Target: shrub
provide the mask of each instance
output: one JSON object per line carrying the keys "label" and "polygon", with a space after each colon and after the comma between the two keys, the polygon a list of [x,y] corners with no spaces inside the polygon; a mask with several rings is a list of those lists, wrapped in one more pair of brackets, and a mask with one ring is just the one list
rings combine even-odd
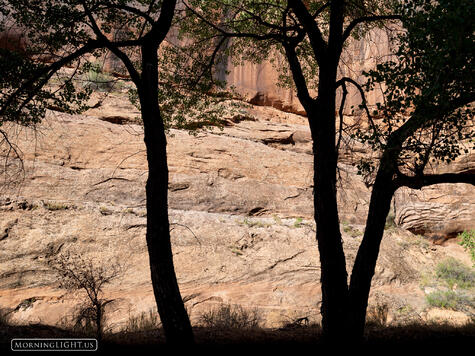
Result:
{"label": "shrub", "polygon": [[86,82],[84,86],[92,90],[105,91],[111,91],[116,84],[117,86],[117,81],[111,76],[103,72],[100,64],[89,64],[86,77]]}
{"label": "shrub", "polygon": [[66,204],[54,202],[46,202],[44,205],[44,206],[47,210],[54,211],[63,210],[67,210],[71,207]]}
{"label": "shrub", "polygon": [[467,289],[471,288],[475,286],[475,273],[470,267],[466,266],[460,262],[453,258],[450,258],[438,264],[436,268],[436,277],[440,280],[442,280],[446,282],[449,288],[453,288],[455,285],[459,288],[463,288]]}
{"label": "shrub", "polygon": [[363,235],[363,232],[358,229],[354,229],[352,226],[351,227],[347,221],[345,221],[342,223],[343,227],[343,231],[348,234],[352,237],[355,238]]}
{"label": "shrub", "polygon": [[123,268],[117,263],[108,261],[107,266],[97,264],[91,259],[87,259],[75,254],[66,253],[57,256],[49,261],[50,267],[58,274],[61,287],[72,293],[83,292],[83,303],[78,306],[74,319],[74,327],[76,330],[88,333],[95,332],[97,339],[102,339],[105,317],[104,310],[105,306],[114,300],[103,299],[103,287],[114,279],[118,277]]}
{"label": "shrub", "polygon": [[161,325],[160,319],[156,308],[152,308],[147,312],[143,312],[136,316],[130,316],[126,326],[125,325],[124,331],[129,332],[149,331],[158,329]]}
{"label": "shrub", "polygon": [[457,236],[461,239],[460,244],[471,255],[471,258],[475,266],[475,230],[471,230],[469,231],[465,231]]}
{"label": "shrub", "polygon": [[296,218],[296,219],[293,226],[296,228],[300,228],[302,223],[302,221],[303,219],[299,217],[300,218]]}
{"label": "shrub", "polygon": [[456,310],[461,301],[461,297],[454,291],[451,290],[447,291],[436,291],[429,294],[426,297],[428,304],[432,306],[447,309],[451,309]]}
{"label": "shrub", "polygon": [[203,326],[211,328],[228,329],[250,329],[259,327],[260,319],[259,313],[257,309],[254,309],[250,311],[244,309],[238,305],[232,305],[224,304],[219,307],[211,310],[202,314],[200,318],[200,322]]}

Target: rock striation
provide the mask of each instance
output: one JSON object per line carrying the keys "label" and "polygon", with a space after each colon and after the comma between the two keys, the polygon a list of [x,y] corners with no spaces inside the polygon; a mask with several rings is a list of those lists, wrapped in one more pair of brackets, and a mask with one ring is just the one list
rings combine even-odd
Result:
{"label": "rock striation", "polygon": [[[255,106],[246,109],[248,120],[235,120],[223,129],[203,130],[191,135],[184,131],[171,129],[168,135],[169,168],[170,174],[169,201],[174,259],[181,291],[194,323],[198,323],[202,312],[223,303],[239,304],[246,308],[258,308],[266,326],[275,327],[302,317],[318,322],[321,299],[319,258],[312,215],[312,161],[310,136],[304,117],[270,108]],[[145,240],[146,215],[145,204],[146,159],[141,126],[134,121],[137,113],[127,102],[123,94],[113,93],[101,107],[77,116],[54,112],[34,131],[22,130],[16,139],[24,155],[25,177],[20,186],[3,188],[0,202],[0,307],[12,309],[13,320],[21,322],[57,324],[72,313],[81,298],[78,294],[71,295],[59,288],[57,277],[48,266],[47,261],[64,252],[74,251],[103,264],[115,260],[124,265],[124,273],[106,289],[107,296],[116,300],[107,311],[109,325],[114,328],[124,327],[129,317],[154,307]],[[394,201],[395,221],[399,226],[386,231],[373,284],[372,301],[390,303],[393,312],[409,304],[422,313],[425,307],[424,293],[419,287],[419,278],[424,271],[431,271],[438,261],[448,256],[456,257],[470,264],[468,256],[458,244],[434,245],[404,229],[420,233],[419,226],[424,226],[424,232],[462,230],[473,226],[474,207],[474,188],[462,184],[415,192],[404,190],[398,191]],[[352,165],[349,155],[343,157],[340,168],[341,180],[339,198],[343,237],[349,271],[361,240],[370,191]],[[457,164],[474,164],[470,155]],[[109,117],[123,117],[113,121]]]}

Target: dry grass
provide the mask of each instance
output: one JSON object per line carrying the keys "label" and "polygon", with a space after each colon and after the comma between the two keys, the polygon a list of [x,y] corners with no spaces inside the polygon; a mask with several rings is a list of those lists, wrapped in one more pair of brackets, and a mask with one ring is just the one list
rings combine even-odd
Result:
{"label": "dry grass", "polygon": [[[225,328],[195,327],[194,331],[196,343],[195,349],[230,351],[255,351],[262,348],[263,351],[279,351],[287,347],[295,351],[303,349],[318,350],[323,343],[321,329],[317,324],[295,328],[266,329],[262,328]],[[341,335],[341,344],[335,346],[353,350],[357,348],[390,350],[420,347],[427,352],[431,350],[437,351],[458,349],[462,350],[464,346],[471,346],[475,337],[475,323],[468,324],[462,327],[457,327],[444,324],[428,324],[414,323],[401,326],[380,327],[375,324],[367,327],[364,340],[358,345],[349,343],[345,335]],[[99,351],[113,352],[118,351],[145,352],[160,351],[167,349],[163,329],[148,330],[124,331],[112,334],[106,334],[100,344]],[[43,325],[13,326],[0,327],[0,338],[1,346],[0,351],[9,349],[11,338],[28,337],[79,337],[83,336],[68,330]]]}
{"label": "dry grass", "polygon": [[205,327],[211,329],[253,329],[258,328],[261,320],[259,313],[257,309],[247,310],[238,305],[223,304],[202,314],[200,318],[200,324]]}

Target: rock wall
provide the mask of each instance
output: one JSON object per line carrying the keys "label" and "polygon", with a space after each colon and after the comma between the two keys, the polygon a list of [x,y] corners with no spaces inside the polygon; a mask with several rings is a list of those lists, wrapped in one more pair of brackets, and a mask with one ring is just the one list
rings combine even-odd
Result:
{"label": "rock wall", "polygon": [[[169,167],[170,173],[169,200],[172,241],[175,265],[181,291],[194,323],[199,323],[201,313],[221,304],[239,304],[246,308],[259,310],[264,326],[277,327],[301,317],[309,317],[310,321],[320,321],[319,308],[321,302],[319,257],[312,214],[312,161],[309,132],[304,118],[271,108],[251,107],[245,116],[248,120],[235,120],[222,130],[203,131],[195,135],[172,129],[168,136]],[[62,252],[72,251],[106,264],[117,259],[126,267],[124,273],[105,290],[107,297],[117,300],[107,310],[109,326],[116,329],[126,326],[129,317],[154,308],[145,240],[146,216],[144,191],[147,169],[141,126],[133,123],[137,112],[126,100],[125,94],[112,93],[101,108],[92,109],[85,115],[73,116],[51,112],[35,133],[25,129],[16,139],[24,154],[26,175],[20,187],[3,189],[0,203],[0,307],[12,309],[12,320],[21,323],[59,324],[64,317],[70,317],[81,299],[81,294],[69,294],[59,288],[58,279],[46,263]],[[419,287],[420,273],[430,272],[440,260],[452,255],[470,265],[469,257],[458,244],[434,245],[402,229],[393,228],[386,231],[373,284],[371,303],[388,302],[392,319],[398,317],[397,310],[408,305],[421,313],[426,309],[424,293]],[[342,179],[339,198],[344,248],[350,270],[363,234],[369,191],[351,165],[343,162],[341,166]],[[452,204],[463,195],[467,202],[467,216],[475,211],[473,189],[453,185],[445,202],[438,202],[456,218],[466,213]],[[396,197],[396,215],[402,225],[418,211],[407,212],[402,208],[407,200],[402,194]],[[414,205],[426,207],[432,203],[433,195],[413,196]],[[419,221],[433,222],[421,216]]]}
{"label": "rock wall", "polygon": [[[422,188],[421,190],[414,190],[406,188],[399,189],[396,193],[394,203],[395,221],[398,225],[415,233],[432,237],[437,240],[442,240],[454,237],[465,230],[475,229],[474,188],[471,184],[440,184]],[[459,158],[448,165],[441,164],[431,169],[436,172],[441,173],[456,172],[475,172],[475,154],[472,152]]]}
{"label": "rock wall", "polygon": [[[227,81],[228,85],[233,87],[251,103],[256,105],[271,106],[286,111],[304,115],[305,113],[296,95],[295,90],[282,88],[279,84],[279,71],[286,66],[286,60],[281,54],[274,55],[274,64],[269,60],[259,64],[247,63],[241,66],[235,66],[229,59],[224,70],[230,72],[222,78]],[[378,29],[367,34],[365,38],[360,40],[350,39],[343,53],[339,69],[339,77],[349,77],[361,84],[366,81],[361,72],[376,68],[376,64],[387,60],[393,51],[389,42],[389,32]],[[361,97],[357,89],[349,85],[347,89],[349,91],[345,107],[345,114],[351,114],[351,105],[357,108],[361,102]],[[371,106],[382,99],[380,91],[376,90],[367,94],[366,99]]]}

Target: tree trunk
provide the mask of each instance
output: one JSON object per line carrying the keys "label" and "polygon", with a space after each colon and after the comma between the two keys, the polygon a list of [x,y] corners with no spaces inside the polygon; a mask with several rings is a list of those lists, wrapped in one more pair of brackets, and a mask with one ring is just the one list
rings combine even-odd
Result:
{"label": "tree trunk", "polygon": [[152,284],[158,310],[166,338],[168,343],[180,344],[193,343],[193,334],[191,326],[179,289],[175,273],[170,237],[168,214],[168,172],[165,130],[163,120],[160,113],[158,101],[158,70],[157,45],[144,46],[142,48],[142,68],[141,85],[139,92],[142,116],[144,124],[144,139],[146,147],[149,173],[146,185],[147,215],[147,228],[146,237],[148,249]]}
{"label": "tree trunk", "polygon": [[383,157],[372,191],[368,215],[366,223],[366,227],[362,242],[359,248],[352,272],[349,291],[349,323],[350,333],[349,337],[355,340],[361,340],[363,336],[366,318],[366,314],[372,278],[374,274],[387,216],[390,208],[392,198],[395,191],[395,187],[392,181],[392,174],[393,170],[385,163]]}
{"label": "tree trunk", "polygon": [[96,337],[99,343],[102,339],[102,332],[103,327],[102,323],[103,315],[103,307],[100,302],[96,302],[94,306],[96,310],[96,329],[97,327],[96,333]]}
{"label": "tree trunk", "polygon": [[[335,81],[332,75],[320,75],[319,96],[311,108],[307,110],[313,141],[314,169],[314,212],[317,229],[316,236],[319,250],[321,267],[322,301],[321,311],[322,317],[322,325],[325,339],[330,342],[341,340],[341,333],[345,326],[347,310],[347,300],[348,294],[346,265],[340,230],[337,203],[336,178],[337,156],[335,149]],[[322,67],[321,71],[325,72]]]}

